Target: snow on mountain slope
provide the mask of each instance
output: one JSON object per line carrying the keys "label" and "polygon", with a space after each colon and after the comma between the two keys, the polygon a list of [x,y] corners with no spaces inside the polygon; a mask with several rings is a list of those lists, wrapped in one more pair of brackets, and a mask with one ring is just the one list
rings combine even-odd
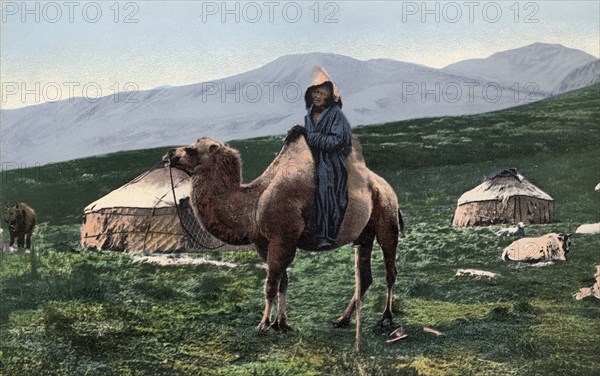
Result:
{"label": "snow on mountain slope", "polygon": [[[211,82],[175,87],[168,86],[134,93],[120,93],[95,100],[75,98],[0,112],[2,135],[1,161],[5,163],[30,166],[119,151],[189,143],[203,135],[226,141],[267,135],[284,134],[295,124],[302,124],[305,113],[304,93],[315,65],[323,66],[338,84],[342,99],[344,112],[353,126],[432,116],[472,114],[501,109],[545,98],[547,93],[527,93],[521,86],[518,92],[509,87],[513,82],[511,76],[518,68],[507,68],[508,62],[528,69],[549,86],[554,81],[550,93],[558,84],[569,89],[571,73],[573,82],[584,82],[585,69],[580,74],[575,71],[589,55],[576,50],[549,48],[534,45],[520,49],[521,57],[514,50],[496,54],[483,61],[467,61],[440,69],[386,59],[362,61],[336,54],[316,53],[283,56],[257,69]],[[483,77],[490,70],[507,76]],[[491,69],[490,64],[494,62],[504,68]],[[563,62],[566,56],[570,62]]]}
{"label": "snow on mountain slope", "polygon": [[589,63],[579,67],[570,72],[553,90],[553,94],[557,94],[589,86],[600,81],[600,59],[598,59]]}
{"label": "snow on mountain slope", "polygon": [[496,53],[485,59],[469,59],[446,66],[442,70],[446,72],[482,79],[488,81],[494,81],[509,87],[517,83],[522,87],[528,83],[536,84],[541,95],[550,95],[557,85],[561,83],[573,69],[597,60],[597,58],[582,51],[565,47],[559,44],[534,43],[528,46]]}

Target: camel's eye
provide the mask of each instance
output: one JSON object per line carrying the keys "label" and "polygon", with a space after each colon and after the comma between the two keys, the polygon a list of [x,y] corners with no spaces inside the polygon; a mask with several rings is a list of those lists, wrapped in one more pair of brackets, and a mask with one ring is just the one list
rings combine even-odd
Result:
{"label": "camel's eye", "polygon": [[187,148],[184,148],[185,153],[191,155],[193,155],[197,153],[197,150],[193,148],[185,147]]}

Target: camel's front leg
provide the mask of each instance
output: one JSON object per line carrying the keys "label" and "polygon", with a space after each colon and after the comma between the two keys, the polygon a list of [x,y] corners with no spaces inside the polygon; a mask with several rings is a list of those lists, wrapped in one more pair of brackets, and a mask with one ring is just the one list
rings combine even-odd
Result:
{"label": "camel's front leg", "polygon": [[[279,265],[273,265],[273,267],[269,261],[268,266],[268,273],[265,285],[265,306],[262,319],[260,323],[257,328],[258,330],[263,332],[268,330],[271,325],[271,316],[273,309],[274,305],[274,301],[279,289],[280,284],[283,274]],[[285,297],[283,300],[285,307]]]}
{"label": "camel's front leg", "polygon": [[280,282],[278,294],[278,304],[277,317],[275,321],[272,326],[274,330],[281,331],[290,331],[291,327],[287,323],[287,318],[286,303],[285,294],[287,289],[288,281],[288,275],[286,270],[284,273]]}
{"label": "camel's front leg", "polygon": [[[269,287],[265,286],[265,296],[266,294],[265,303],[265,308],[263,313],[263,317],[261,321],[257,327],[258,331],[265,332],[270,328],[271,324],[270,319],[273,307],[273,303],[274,297],[270,297],[268,292],[268,288]],[[268,285],[269,278],[267,278],[266,285]]]}
{"label": "camel's front leg", "polygon": [[[262,319],[257,329],[261,331],[267,331],[271,325],[271,315],[275,298],[278,293],[280,293],[280,307],[278,311],[278,315],[277,328],[289,328],[287,325],[287,315],[285,307],[285,291],[287,287],[288,280],[286,270],[291,263],[295,255],[295,242],[293,247],[287,247],[281,242],[270,242],[268,248],[267,265],[268,263],[268,273],[265,285],[265,307]],[[283,293],[281,288],[283,286]]]}

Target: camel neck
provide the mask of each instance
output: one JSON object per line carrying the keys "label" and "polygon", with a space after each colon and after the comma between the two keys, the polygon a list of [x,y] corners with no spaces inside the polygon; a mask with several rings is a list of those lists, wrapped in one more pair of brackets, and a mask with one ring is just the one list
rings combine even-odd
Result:
{"label": "camel neck", "polygon": [[259,192],[246,185],[240,184],[240,167],[237,171],[231,170],[215,169],[207,174],[194,175],[192,181],[192,193],[191,197],[196,215],[202,219],[202,223],[206,230],[219,239],[234,245],[248,244],[252,243],[257,230],[256,221],[254,217],[255,205],[259,196]]}

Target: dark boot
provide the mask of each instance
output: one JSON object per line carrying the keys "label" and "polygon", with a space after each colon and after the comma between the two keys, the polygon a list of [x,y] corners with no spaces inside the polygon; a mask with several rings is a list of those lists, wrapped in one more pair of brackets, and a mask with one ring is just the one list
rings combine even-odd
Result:
{"label": "dark boot", "polygon": [[317,245],[316,249],[319,250],[326,250],[330,249],[332,245],[327,239],[321,238],[317,238]]}

